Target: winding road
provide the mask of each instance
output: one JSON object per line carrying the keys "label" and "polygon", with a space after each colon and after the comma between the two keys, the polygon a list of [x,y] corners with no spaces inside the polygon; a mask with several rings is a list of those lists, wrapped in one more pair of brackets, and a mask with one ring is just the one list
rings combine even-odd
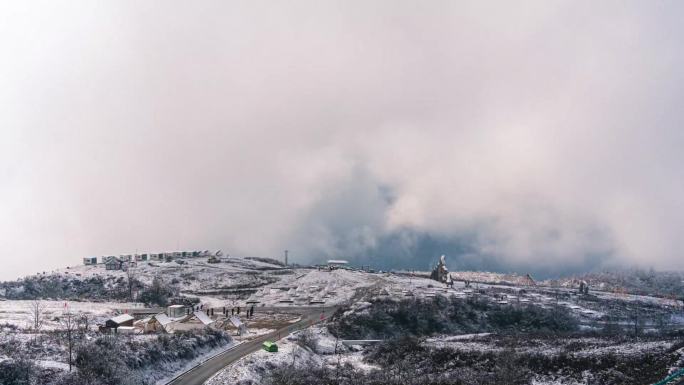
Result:
{"label": "winding road", "polygon": [[260,336],[250,341],[239,344],[227,351],[212,358],[200,365],[188,371],[171,381],[166,385],[202,385],[214,375],[227,366],[247,355],[260,349],[265,340],[275,341],[286,336],[292,332],[298,330],[305,328],[328,318],[337,310],[337,307],[284,307],[282,308],[257,308],[257,311],[266,310],[280,310],[290,312],[295,312],[301,315],[301,319],[295,323],[289,325],[268,334]]}

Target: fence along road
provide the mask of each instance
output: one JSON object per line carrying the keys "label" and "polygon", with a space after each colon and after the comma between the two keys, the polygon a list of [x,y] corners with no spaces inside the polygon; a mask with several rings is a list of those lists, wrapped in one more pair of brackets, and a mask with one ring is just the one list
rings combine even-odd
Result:
{"label": "fence along road", "polygon": [[[275,341],[286,336],[294,331],[306,328],[314,324],[322,321],[321,316],[325,311],[325,319],[331,316],[337,309],[337,307],[314,307],[310,308],[295,308],[301,311],[301,319],[297,322],[265,335],[260,336],[250,341],[241,343],[233,348],[208,360],[200,365],[193,368],[167,383],[167,385],[201,385],[214,375],[227,366],[247,355],[260,349],[264,341],[268,340]],[[291,311],[296,310],[293,308],[283,308]]]}

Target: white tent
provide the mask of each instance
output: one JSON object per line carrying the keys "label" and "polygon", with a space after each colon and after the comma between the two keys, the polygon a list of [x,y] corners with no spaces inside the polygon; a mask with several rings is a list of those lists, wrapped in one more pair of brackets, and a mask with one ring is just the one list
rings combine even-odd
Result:
{"label": "white tent", "polygon": [[213,320],[203,312],[199,311],[197,311],[192,314],[200,321],[200,322],[206,326],[208,326],[214,323],[215,321]]}
{"label": "white tent", "polygon": [[247,333],[247,329],[245,324],[236,316],[232,316],[231,318],[230,316],[230,322],[231,322],[233,326],[235,326],[238,331],[238,335],[243,335]]}

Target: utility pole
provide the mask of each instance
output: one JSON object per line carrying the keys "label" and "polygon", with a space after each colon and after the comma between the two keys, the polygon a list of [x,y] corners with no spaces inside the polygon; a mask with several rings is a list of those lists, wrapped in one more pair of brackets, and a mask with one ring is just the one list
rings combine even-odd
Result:
{"label": "utility pole", "polygon": [[284,250],[284,260],[285,266],[288,266],[288,252],[289,252],[288,250]]}

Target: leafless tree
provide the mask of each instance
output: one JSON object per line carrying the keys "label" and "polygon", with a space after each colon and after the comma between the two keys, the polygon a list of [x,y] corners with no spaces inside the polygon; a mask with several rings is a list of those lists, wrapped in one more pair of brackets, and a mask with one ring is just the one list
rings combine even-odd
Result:
{"label": "leafless tree", "polygon": [[297,355],[297,352],[299,348],[299,346],[297,343],[293,343],[295,344],[292,344],[291,357],[292,355],[292,364],[291,364],[294,368]]}
{"label": "leafless tree", "polygon": [[317,341],[315,337],[310,329],[304,329],[299,332],[296,339],[296,344],[303,348],[307,348],[310,350],[315,352],[317,347]]}
{"label": "leafless tree", "polygon": [[29,304],[30,321],[32,325],[32,329],[35,334],[38,334],[42,328],[44,321],[46,309],[47,308],[46,304],[41,301],[36,299]]}
{"label": "leafless tree", "polygon": [[129,264],[125,270],[126,275],[127,279],[128,295],[129,300],[132,301],[134,300],[133,295],[133,291],[137,277],[137,275],[135,269]]}
{"label": "leafless tree", "polygon": [[66,310],[68,311],[64,312],[60,321],[62,327],[62,331],[67,347],[68,358],[69,368],[70,372],[72,368],[73,356],[73,350],[75,342],[75,336],[78,326],[77,318],[72,314],[70,310]]}
{"label": "leafless tree", "polygon": [[87,314],[83,314],[78,317],[78,322],[80,329],[82,333],[87,333],[89,329],[90,325],[90,318]]}

